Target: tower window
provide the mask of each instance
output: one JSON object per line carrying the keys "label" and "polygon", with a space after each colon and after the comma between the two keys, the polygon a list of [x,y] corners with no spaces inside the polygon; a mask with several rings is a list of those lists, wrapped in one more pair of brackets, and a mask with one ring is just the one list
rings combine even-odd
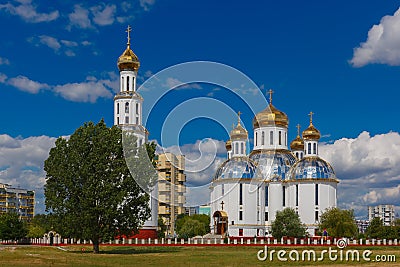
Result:
{"label": "tower window", "polygon": [[297,152],[295,153],[297,158],[299,159],[299,153]]}
{"label": "tower window", "polygon": [[235,144],[235,149],[234,153],[237,154],[239,153],[239,149],[237,141]]}
{"label": "tower window", "polygon": [[239,211],[239,220],[243,220],[243,211]]}
{"label": "tower window", "polygon": [[285,131],[285,146],[287,146],[287,133]]}
{"label": "tower window", "polygon": [[308,154],[311,154],[311,143],[308,143]]}
{"label": "tower window", "polygon": [[120,120],[118,116],[117,118],[117,125],[121,124],[120,123]]}
{"label": "tower window", "polygon": [[299,189],[297,184],[296,186],[296,206],[298,206],[299,200]]}
{"label": "tower window", "polygon": [[136,115],[136,124],[140,124],[139,119],[138,115],[137,117]]}
{"label": "tower window", "polygon": [[285,198],[285,191],[286,187],[284,185],[282,188],[282,206],[285,207],[285,201],[286,203]]}
{"label": "tower window", "polygon": [[130,85],[130,78],[131,77],[127,76],[127,86],[126,91],[129,91]]}
{"label": "tower window", "polygon": [[313,146],[313,153],[316,154],[317,154],[316,149],[316,143],[314,143]]}
{"label": "tower window", "polygon": [[121,91],[123,91],[124,85],[124,77],[121,77]]}
{"label": "tower window", "polygon": [[265,187],[265,207],[268,207],[268,193],[269,189],[268,185],[266,186]]}
{"label": "tower window", "polygon": [[265,221],[268,221],[269,217],[268,219],[268,212],[265,212],[264,216],[265,214]]}
{"label": "tower window", "polygon": [[318,197],[319,191],[318,193],[319,189],[318,191],[319,187],[318,189],[318,184],[315,184],[315,205],[319,205]]}
{"label": "tower window", "polygon": [[281,131],[279,131],[278,136],[278,144],[281,145],[282,144]]}
{"label": "tower window", "polygon": [[239,185],[239,205],[243,205],[243,185],[241,182]]}
{"label": "tower window", "polygon": [[127,101],[125,104],[125,113],[129,113],[129,104]]}
{"label": "tower window", "polygon": [[265,140],[264,142],[265,138],[265,133],[266,132],[262,131],[261,141],[261,145],[264,145],[265,144]]}
{"label": "tower window", "polygon": [[270,131],[270,145],[273,145],[273,131]]}
{"label": "tower window", "polygon": [[319,218],[319,213],[317,209],[315,212],[315,221],[317,222]]}
{"label": "tower window", "polygon": [[117,103],[117,114],[119,114],[119,107],[120,107],[119,103]]}
{"label": "tower window", "polygon": [[134,89],[135,85],[135,77],[132,77],[132,84],[133,86],[132,91],[135,91],[135,87]]}
{"label": "tower window", "polygon": [[242,141],[241,146],[241,154],[244,154],[244,144]]}
{"label": "tower window", "polygon": [[136,114],[139,114],[139,105],[140,104],[136,103]]}
{"label": "tower window", "polygon": [[260,189],[259,191],[260,187],[257,187],[257,196],[256,194],[257,202],[257,206],[261,205],[260,204],[260,199],[259,195],[261,195],[259,193]]}
{"label": "tower window", "polygon": [[255,146],[259,145],[258,144],[258,134],[256,131],[255,136]]}
{"label": "tower window", "polygon": [[128,124],[129,124],[129,116],[126,116],[125,119],[125,123]]}

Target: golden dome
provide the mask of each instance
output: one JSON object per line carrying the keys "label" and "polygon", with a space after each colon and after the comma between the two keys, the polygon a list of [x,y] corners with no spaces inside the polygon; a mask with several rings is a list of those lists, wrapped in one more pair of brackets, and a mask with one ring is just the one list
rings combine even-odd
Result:
{"label": "golden dome", "polygon": [[300,126],[298,123],[297,127],[298,133],[296,138],[291,142],[290,147],[292,151],[304,150],[304,141],[300,136]]}
{"label": "golden dome", "polygon": [[272,104],[272,95],[273,91],[269,89],[270,99],[270,103],[267,108],[260,112],[254,117],[253,122],[253,129],[254,129],[267,126],[279,126],[287,128],[289,123],[287,115],[283,112],[275,108]]}
{"label": "golden dome", "polygon": [[229,138],[229,140],[227,140],[225,146],[226,144],[226,150],[229,151],[232,149],[232,142]]}
{"label": "golden dome", "polygon": [[131,50],[130,45],[130,34],[131,28],[129,25],[127,30],[128,34],[128,38],[127,47],[120,57],[118,59],[117,64],[120,71],[127,70],[132,70],[136,71],[140,68],[140,63],[138,58],[135,53]]}
{"label": "golden dome", "polygon": [[236,127],[230,132],[230,139],[233,140],[246,139],[248,138],[248,134],[247,130],[242,127],[240,123],[240,116],[241,112],[239,110],[238,115],[238,123]]}
{"label": "golden dome", "polygon": [[310,113],[310,124],[308,128],[303,131],[302,135],[304,140],[319,140],[321,136],[321,135],[318,129],[315,128],[312,122],[312,115],[315,113],[311,112]]}

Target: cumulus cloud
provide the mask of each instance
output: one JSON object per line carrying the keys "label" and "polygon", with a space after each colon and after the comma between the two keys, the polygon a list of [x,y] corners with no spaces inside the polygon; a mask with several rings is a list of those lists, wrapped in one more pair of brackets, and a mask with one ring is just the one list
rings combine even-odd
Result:
{"label": "cumulus cloud", "polygon": [[16,76],[18,77],[11,78],[6,81],[7,84],[12,86],[22,91],[27,92],[32,94],[36,94],[40,92],[40,91],[44,89],[48,89],[51,87],[47,84],[38,82],[31,80],[28,78],[24,76]]}
{"label": "cumulus cloud", "polygon": [[13,3],[9,2],[6,4],[0,4],[0,10],[4,10],[8,12],[13,15],[15,15],[21,17],[24,21],[33,23],[48,22],[56,20],[59,16],[59,12],[56,10],[49,13],[39,13],[37,10],[37,6],[33,5],[31,0],[26,0],[22,1],[16,1],[20,3]]}
{"label": "cumulus cloud", "polygon": [[93,28],[92,24],[89,18],[89,10],[77,4],[78,5],[74,5],[74,11],[68,15],[68,16],[70,23],[67,29],[71,29],[71,27],[75,27],[83,29]]}
{"label": "cumulus cloud", "polygon": [[45,181],[45,173],[43,169],[45,159],[47,159],[50,149],[54,146],[56,138],[46,136],[42,136],[23,138],[18,137],[14,138],[3,133],[0,137],[0,165],[1,170],[0,175],[0,183],[10,184],[15,187],[19,187],[31,190],[35,190],[36,194],[36,213],[44,213],[44,198],[43,194]]}
{"label": "cumulus cloud", "polygon": [[114,5],[109,5],[103,6],[99,5],[99,6],[92,7],[91,10],[93,14],[93,21],[98,25],[102,26],[109,25],[113,24],[113,23],[115,19],[116,10],[116,6]]}
{"label": "cumulus cloud", "polygon": [[373,63],[387,64],[389,65],[396,66],[400,65],[400,7],[394,14],[393,16],[389,15],[383,17],[378,25],[373,25],[371,29],[369,30],[366,42],[361,43],[360,46],[354,49],[353,57],[349,62],[355,67],[361,67]]}
{"label": "cumulus cloud", "polygon": [[0,65],[9,65],[10,63],[8,59],[6,58],[4,58],[0,57]]}
{"label": "cumulus cloud", "polygon": [[142,10],[149,11],[151,7],[155,4],[155,0],[140,0],[140,6],[144,9]]}
{"label": "cumulus cloud", "polygon": [[[77,42],[69,40],[63,40],[65,39],[60,40],[54,37],[46,35],[41,35],[37,37],[31,37],[27,39],[28,41],[36,46],[44,46],[48,47],[53,50],[56,54],[60,54],[62,53],[69,57],[74,56],[77,54],[72,50],[76,50],[76,49],[79,45]],[[82,45],[87,46],[86,42],[82,42]]]}
{"label": "cumulus cloud", "polygon": [[331,144],[325,144],[320,146],[320,156],[331,163],[335,170],[340,182],[338,186],[338,202],[342,207],[354,209],[359,216],[365,217],[367,214],[367,206],[378,204],[391,204],[399,206],[400,202],[400,135],[396,132],[392,132],[372,136],[367,132],[363,132],[356,138],[344,138],[337,140]]}

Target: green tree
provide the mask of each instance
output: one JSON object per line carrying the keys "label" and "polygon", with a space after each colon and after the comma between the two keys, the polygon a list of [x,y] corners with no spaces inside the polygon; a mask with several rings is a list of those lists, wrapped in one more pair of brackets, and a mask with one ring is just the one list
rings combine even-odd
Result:
{"label": "green tree", "polygon": [[284,236],[291,237],[304,237],[306,234],[306,228],[301,222],[299,216],[294,209],[290,208],[286,208],[281,211],[277,211],[276,215],[276,219],[272,222],[271,229],[272,236],[279,239]]}
{"label": "green tree", "polygon": [[25,237],[28,232],[26,225],[23,221],[19,219],[19,215],[16,213],[12,212],[8,212],[0,215],[0,239],[5,240],[17,240],[22,238]]}
{"label": "green tree", "polygon": [[203,235],[207,233],[205,225],[201,221],[194,219],[190,217],[186,217],[182,226],[177,233],[180,238],[184,238],[185,239],[193,237],[199,235]]}
{"label": "green tree", "polygon": [[329,236],[338,237],[353,237],[357,236],[358,230],[355,220],[353,210],[342,210],[336,207],[328,209],[320,216],[319,229],[326,229]]}
{"label": "green tree", "polygon": [[167,227],[164,222],[163,218],[159,217],[158,220],[158,227],[157,234],[158,238],[164,238],[165,236],[165,232],[167,228]]}
{"label": "green tree", "polygon": [[[107,127],[102,119],[98,124],[86,123],[75,131],[69,139],[59,138],[50,152],[44,166],[46,173],[45,198],[46,210],[52,214],[54,230],[64,236],[92,241],[94,254],[99,252],[99,245],[102,240],[108,240],[121,235],[130,236],[137,231],[150,215],[150,210],[148,206],[149,196],[145,191],[151,187],[151,181],[155,179],[157,174],[148,159],[147,147],[136,147],[136,139],[132,133],[126,132],[122,133],[121,129],[115,126],[111,128]],[[143,189],[139,187],[137,181],[142,182],[141,186],[149,186]],[[128,166],[136,169],[130,171]]]}
{"label": "green tree", "polygon": [[210,218],[208,215],[202,214],[196,214],[189,216],[185,214],[179,214],[175,222],[175,230],[177,233],[181,232],[181,229],[189,219],[198,221],[204,225],[204,232],[195,235],[203,235],[210,232]]}

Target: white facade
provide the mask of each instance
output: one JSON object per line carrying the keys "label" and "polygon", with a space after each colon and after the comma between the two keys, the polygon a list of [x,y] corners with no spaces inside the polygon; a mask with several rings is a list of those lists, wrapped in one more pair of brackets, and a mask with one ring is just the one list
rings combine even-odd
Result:
{"label": "white facade", "polygon": [[[308,234],[313,236],[318,226],[320,216],[326,209],[337,206],[337,197],[336,193],[338,181],[332,167],[325,161],[318,156],[318,141],[321,136],[310,120],[310,126],[303,132],[304,144],[302,139],[298,136],[295,151],[288,151],[287,130],[288,120],[286,115],[270,104],[268,108],[258,114],[253,121],[254,131],[254,148],[249,155],[243,154],[240,146],[247,141],[247,131],[239,129],[240,123],[231,133],[232,148],[227,141],[228,159],[218,168],[211,185],[211,233],[233,236],[269,236],[271,232],[271,224],[275,220],[276,212],[288,207],[293,209],[298,213],[301,220],[307,227]],[[239,144],[237,149],[235,143]]]}
{"label": "white facade", "polygon": [[389,226],[393,224],[395,219],[395,214],[394,205],[379,205],[375,206],[370,206],[368,207],[369,221],[373,221],[371,220],[376,217],[380,218],[385,226]]}

